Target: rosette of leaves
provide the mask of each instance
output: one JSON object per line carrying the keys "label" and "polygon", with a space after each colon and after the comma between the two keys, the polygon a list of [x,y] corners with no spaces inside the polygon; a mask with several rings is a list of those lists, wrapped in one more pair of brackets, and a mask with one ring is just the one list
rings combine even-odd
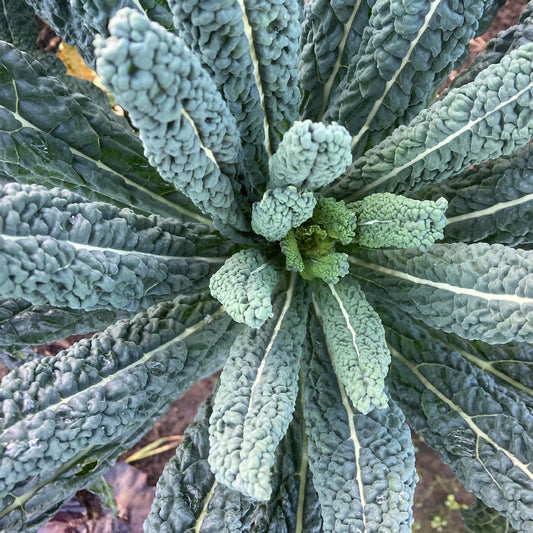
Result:
{"label": "rosette of leaves", "polygon": [[[126,0],[120,2],[5,0],[0,15],[0,172],[0,347],[14,368],[0,386],[0,531],[36,531],[77,489],[90,486],[196,380],[223,367],[215,395],[203,407],[162,477],[145,531],[410,532],[416,472],[408,423],[423,435],[485,507],[478,523],[495,512],[517,532],[533,528],[533,382],[531,378],[533,326],[533,47],[528,31],[530,4],[512,43],[478,63],[470,80],[436,98],[439,84],[464,56],[469,41],[495,12],[495,2],[418,1],[228,0],[214,2]],[[87,58],[126,116],[114,115],[104,92],[65,75],[55,60],[32,50],[34,9]],[[53,358],[34,358],[27,347],[76,333],[98,331]]]}

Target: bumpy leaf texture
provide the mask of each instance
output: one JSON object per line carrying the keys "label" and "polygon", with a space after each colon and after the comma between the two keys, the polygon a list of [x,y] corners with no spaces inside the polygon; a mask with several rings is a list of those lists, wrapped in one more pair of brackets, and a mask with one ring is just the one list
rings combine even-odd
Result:
{"label": "bumpy leaf texture", "polygon": [[55,308],[49,305],[33,305],[22,298],[5,298],[0,300],[0,346],[6,349],[19,349],[26,346],[39,344],[65,338],[71,335],[88,333],[102,329],[120,318],[125,318],[128,314],[107,309],[85,312],[64,307],[60,308]]}
{"label": "bumpy leaf texture", "polygon": [[185,391],[201,376],[208,375],[221,366],[225,355],[218,347],[225,347],[225,335],[234,336],[233,323],[206,291],[193,296],[181,296],[174,301],[157,305],[127,321],[120,321],[88,340],[84,340],[53,357],[45,358],[25,364],[3,380],[0,396],[0,529],[13,532],[34,530],[77,490],[90,484],[95,478],[112,465],[120,453],[132,445],[168,407],[172,401]]}
{"label": "bumpy leaf texture", "polygon": [[[204,285],[206,276],[212,268],[209,256],[204,260],[196,256],[196,238],[203,233],[209,241],[209,229],[198,224],[182,223],[172,219],[136,215],[129,210],[119,210],[111,204],[88,202],[82,197],[68,191],[13,183],[0,188],[0,259],[0,294],[5,297],[12,296],[23,298],[36,305],[48,304],[92,311],[111,307],[118,310],[137,311],[189,288]],[[220,259],[214,259],[214,264],[220,263]]]}
{"label": "bumpy leaf texture", "polygon": [[327,194],[350,202],[373,192],[403,192],[420,188],[426,184],[441,181],[473,165],[504,155],[508,155],[530,141],[533,136],[533,65],[531,58],[533,43],[529,43],[505,56],[500,63],[490,66],[479,74],[473,82],[453,90],[421,112],[406,126],[400,126],[385,140],[374,146],[352,164],[341,178],[326,190]]}
{"label": "bumpy leaf texture", "polygon": [[213,408],[213,397],[209,397],[200,407],[194,421],[188,427],[183,436],[183,440],[175,455],[167,464],[158,482],[154,501],[149,515],[144,525],[144,532],[171,531],[175,533],[182,533],[196,531],[203,533],[227,533],[249,529],[253,522],[258,505],[256,501],[217,482],[208,462],[209,444],[209,421]]}
{"label": "bumpy leaf texture", "polygon": [[231,175],[234,165],[239,159],[240,142],[235,120],[211,78],[181,39],[171,34],[133,9],[123,9],[113,18],[109,28],[112,36],[107,40],[98,40],[96,46],[98,72],[104,84],[118,96],[120,104],[129,111],[133,124],[137,127],[150,163],[157,168],[163,178],[185,192],[202,211],[210,216],[219,230],[233,236],[249,228],[235,197]]}
{"label": "bumpy leaf texture", "polygon": [[320,499],[324,532],[349,533],[356,531],[377,531],[381,528],[406,533],[411,532],[412,516],[410,511],[417,477],[414,468],[414,452],[409,429],[399,408],[394,401],[390,401],[388,408],[374,410],[366,415],[359,413],[352,404],[332,368],[332,357],[316,319],[312,319],[310,327],[310,339],[303,362],[304,380],[304,413],[309,441],[308,450],[310,468],[313,474],[313,482]]}
{"label": "bumpy leaf texture", "polygon": [[493,344],[498,344],[512,341],[532,343],[533,339],[533,255],[530,251],[514,249],[497,244],[476,243],[471,245],[458,243],[454,244],[436,244],[425,253],[413,248],[405,250],[371,250],[357,249],[349,259],[352,267],[352,274],[371,292],[375,292],[386,301],[402,305],[405,311],[432,327],[455,333],[467,339],[477,339]]}
{"label": "bumpy leaf texture", "polygon": [[432,332],[414,321],[407,321],[398,308],[389,307],[380,311],[385,326],[393,360],[390,379],[391,393],[407,415],[415,430],[422,433],[426,442],[437,450],[444,462],[450,464],[465,487],[508,519],[512,526],[521,531],[529,531],[533,525],[533,510],[531,506],[533,495],[533,470],[531,465],[533,420],[530,408],[512,388],[496,383],[491,376],[462,356],[461,351],[435,337]]}
{"label": "bumpy leaf texture", "polygon": [[0,101],[2,108],[0,115],[0,169],[22,183],[33,183],[50,187],[68,188],[90,200],[107,201],[119,207],[128,207],[143,215],[158,214],[179,219],[200,221],[212,225],[211,221],[197,212],[191,202],[161,178],[144,157],[142,143],[126,121],[111,111],[107,97],[89,98],[79,91],[79,85],[71,90],[72,79],[63,78],[68,84],[48,75],[46,67],[28,54],[22,53],[5,43],[0,43],[0,70],[3,80],[0,84]]}
{"label": "bumpy leaf texture", "polygon": [[301,282],[296,285],[296,275],[293,274],[287,291],[276,298],[274,316],[260,329],[246,329],[236,340],[230,351],[221,376],[210,422],[210,449],[209,462],[218,481],[258,500],[268,500],[271,493],[270,470],[274,462],[275,451],[290,423],[298,390],[298,372],[302,345],[305,337],[305,327],[308,302]]}
{"label": "bumpy leaf texture", "polygon": [[435,199],[441,196],[447,198],[449,202],[446,214],[445,240],[449,242],[479,242],[498,243],[514,246],[533,243],[533,144],[530,143],[510,156],[487,162],[433,187],[426,187],[411,195],[417,198],[428,198]]}

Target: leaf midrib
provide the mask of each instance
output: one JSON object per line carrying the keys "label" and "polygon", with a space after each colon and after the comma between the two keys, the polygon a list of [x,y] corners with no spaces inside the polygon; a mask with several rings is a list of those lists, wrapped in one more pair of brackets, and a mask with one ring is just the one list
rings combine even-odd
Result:
{"label": "leaf midrib", "polygon": [[[105,164],[100,160],[93,159],[60,139],[66,145],[72,154],[90,162],[99,168],[123,179],[125,183],[141,191],[160,202],[164,203],[175,211],[182,213],[187,217],[194,219],[213,228],[213,223],[211,219],[195,213],[168,200],[164,197],[155,193],[126,177]],[[15,80],[12,80],[15,93],[16,101],[15,111],[8,110],[13,114],[15,119],[19,121],[23,127],[27,127],[40,132],[42,130],[19,114],[18,104],[19,100],[18,91],[16,85]],[[51,135],[48,131],[46,133]]]}
{"label": "leaf midrib", "polygon": [[[533,481],[533,473],[529,470],[528,466],[513,455],[507,450],[498,444],[492,439],[478,426],[473,422],[473,418],[462,410],[462,408],[456,404],[444,394],[434,385],[418,370],[418,366],[413,363],[406,358],[392,346],[389,343],[389,347],[392,356],[400,360],[419,380],[423,384],[425,388],[431,392],[447,405],[451,409],[463,420],[474,433],[478,439],[482,439],[492,446],[498,451],[505,455],[511,462],[515,466],[521,470],[529,479]],[[476,458],[481,462],[481,458]]]}
{"label": "leaf midrib", "polygon": [[414,165],[419,161],[424,160],[427,156],[445,146],[455,139],[468,131],[471,131],[473,127],[482,122],[492,115],[498,112],[504,107],[511,104],[527,92],[533,90],[533,82],[530,82],[527,86],[511,96],[510,98],[502,102],[486,113],[479,117],[473,120],[469,120],[466,124],[430,148],[426,148],[408,161],[402,165],[396,166],[391,170],[379,178],[358,189],[355,193],[345,198],[344,201],[349,202],[354,201],[361,197],[365,196],[373,189],[381,185],[385,182],[395,177],[406,169]]}
{"label": "leaf midrib", "polygon": [[499,294],[487,293],[474,289],[455,286],[448,283],[432,281],[428,279],[424,279],[407,273],[365,261],[349,255],[348,259],[350,263],[357,265],[414,283],[420,285],[426,285],[438,289],[457,294],[465,295],[484,299],[488,301],[508,301],[516,304],[520,306],[529,304],[533,304],[533,298],[519,296],[507,294]]}

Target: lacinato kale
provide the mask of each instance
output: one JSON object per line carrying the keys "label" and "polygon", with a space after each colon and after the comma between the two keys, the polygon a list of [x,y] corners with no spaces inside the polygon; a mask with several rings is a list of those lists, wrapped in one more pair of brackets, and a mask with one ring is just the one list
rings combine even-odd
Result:
{"label": "lacinato kale", "polygon": [[[464,515],[470,532],[533,531],[533,0],[528,3],[518,25],[500,34],[448,90],[438,93],[440,84],[468,55],[468,44],[493,18],[502,0],[119,0],[2,0],[0,20],[0,357],[14,369],[0,384],[0,532],[34,532],[77,490],[91,486],[196,380],[222,369],[214,394],[204,404],[160,480],[144,532],[343,533],[411,532],[417,474],[410,426],[420,432],[478,500]],[[45,19],[66,42],[75,45],[109,92],[69,76],[56,56],[35,49],[34,13]],[[36,356],[30,346],[98,330],[53,358]]]}

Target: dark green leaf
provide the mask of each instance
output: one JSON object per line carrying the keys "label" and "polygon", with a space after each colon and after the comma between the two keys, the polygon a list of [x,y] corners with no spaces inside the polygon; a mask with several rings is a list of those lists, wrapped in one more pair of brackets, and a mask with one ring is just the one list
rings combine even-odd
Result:
{"label": "dark green leaf", "polygon": [[402,533],[410,533],[413,520],[411,509],[417,476],[414,465],[414,451],[409,428],[399,407],[391,399],[386,409],[375,409],[365,416],[355,410],[334,371],[331,356],[317,319],[313,317],[310,328],[310,348],[304,356],[304,415],[309,444],[308,451],[310,468],[313,473],[313,482],[319,496],[325,532],[350,533],[357,531],[377,531],[381,528]]}
{"label": "dark green leaf", "polygon": [[198,220],[211,225],[210,220],[198,214],[192,204],[161,178],[144,157],[142,144],[124,119],[114,114],[109,107],[104,108],[92,100],[78,92],[73,92],[56,78],[46,76],[46,68],[31,57],[14,49],[4,42],[0,47],[0,169],[21,182],[68,188],[92,200],[109,201],[120,207],[128,207],[144,215],[157,214],[188,220]]}
{"label": "dark green leaf", "polygon": [[27,51],[31,51],[35,50],[38,30],[33,9],[20,0],[0,0],[0,39],[9,42],[21,50]]}
{"label": "dark green leaf", "polygon": [[6,298],[0,300],[0,349],[18,349],[25,346],[42,344],[63,339],[71,335],[83,334],[99,330],[109,325],[120,318],[124,318],[128,314],[105,309],[89,312],[64,308],[57,308],[47,305],[33,305],[27,301],[19,298]]}
{"label": "dark green leaf", "polygon": [[[456,88],[472,81],[479,73],[490,65],[500,62],[503,57],[511,51],[529,42],[533,42],[533,3],[531,0],[524,9],[518,24],[499,32],[496,37],[492,38],[486,45],[486,49],[480,52],[469,66],[455,77],[450,84],[450,88]],[[499,0],[491,2],[494,4],[503,4],[506,0]]]}
{"label": "dark green leaf", "polygon": [[424,0],[413,2],[377,1],[372,8],[372,12],[356,54],[351,58],[348,72],[338,87],[325,118],[340,122],[353,134],[352,147],[355,156],[361,155],[369,145],[375,145],[387,136],[397,125],[409,123],[426,105],[427,101],[445,79],[467,47],[469,40],[474,37],[483,11],[484,0],[469,0],[451,3],[447,0]]}
{"label": "dark green leaf", "polygon": [[77,46],[78,50],[85,61],[90,66],[94,66],[94,56],[92,42],[94,39],[94,34],[89,27],[85,24],[83,20],[72,8],[69,0],[24,0],[26,4],[33,8],[36,13],[51,26],[58,35],[68,44]]}
{"label": "dark green leaf", "polygon": [[209,418],[212,412],[213,397],[209,397],[200,407],[193,423],[189,425],[184,434],[183,439],[174,456],[167,464],[158,482],[154,501],[149,515],[144,525],[144,533],[158,533],[162,531],[171,531],[175,533],[234,533],[248,531],[252,524],[257,505],[255,501],[217,482],[210,469],[207,458],[209,450]]}
{"label": "dark green leaf", "polygon": [[443,343],[430,332],[409,320],[403,311],[389,307],[379,309],[387,334],[392,356],[390,384],[392,395],[401,406],[415,431],[422,433],[426,442],[438,451],[443,461],[450,465],[465,488],[509,519],[513,526],[522,531],[529,531],[533,526],[533,467],[531,461],[533,454],[533,411],[510,389],[495,382],[490,374],[473,365],[454,348]]}
{"label": "dark green leaf", "polygon": [[509,157],[505,157],[480,165],[444,182],[439,186],[425,187],[412,195],[417,198],[426,198],[437,199],[443,195],[449,202],[446,214],[445,240],[449,242],[478,242],[499,243],[514,246],[533,242],[533,144],[530,143]]}
{"label": "dark green leaf", "polygon": [[25,364],[5,377],[0,388],[0,529],[12,532],[32,531],[56,510],[62,501],[69,498],[74,492],[89,485],[111,465],[119,454],[142,436],[171,403],[197,380],[210,374],[221,366],[227,354],[221,350],[234,335],[232,321],[205,292],[192,296],[181,296],[174,301],[157,305],[127,321],[121,321],[89,340],[81,341],[56,356]]}
{"label": "dark green leaf", "polygon": [[301,116],[315,121],[320,120],[327,108],[331,95],[348,72],[348,68],[356,56],[361,42],[363,32],[368,22],[370,10],[368,0],[350,0],[342,2],[332,2],[328,0],[309,0],[304,3],[302,29],[302,35],[300,40],[299,79],[302,92]]}
{"label": "dark green leaf", "polygon": [[487,506],[481,500],[476,500],[470,507],[462,512],[464,523],[470,533],[518,533],[518,531],[511,526],[508,519],[502,516],[493,509]]}

